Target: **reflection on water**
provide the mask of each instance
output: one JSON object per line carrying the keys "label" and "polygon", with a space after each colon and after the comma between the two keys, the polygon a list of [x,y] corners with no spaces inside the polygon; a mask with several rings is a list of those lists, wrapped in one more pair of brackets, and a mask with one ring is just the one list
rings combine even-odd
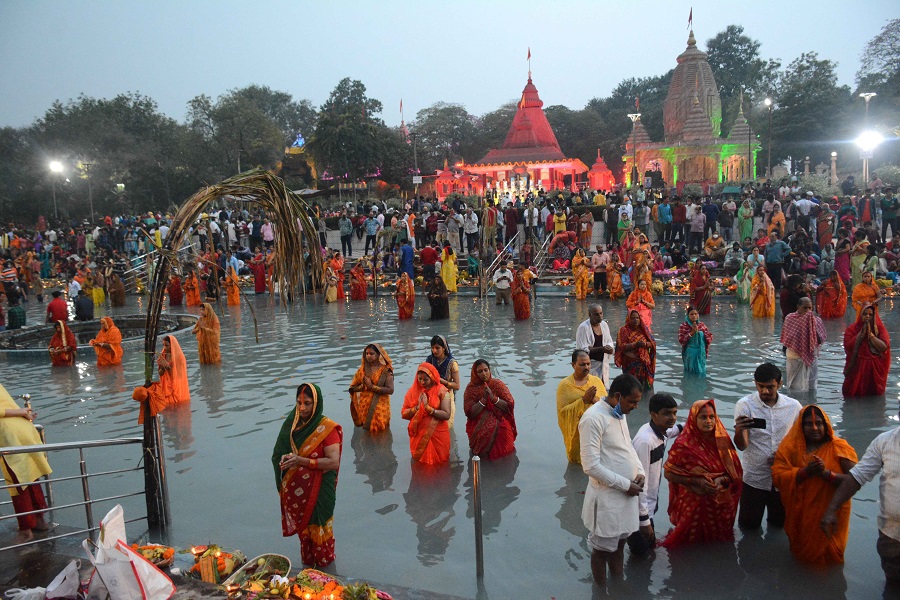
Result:
{"label": "reflection on water", "polygon": [[[250,556],[274,551],[299,559],[296,539],[281,538],[277,492],[270,457],[275,438],[301,381],[321,384],[325,414],[344,426],[345,440],[335,519],[337,561],[331,570],[345,575],[470,597],[583,598],[591,596],[589,557],[580,515],[587,479],[579,467],[567,465],[554,409],[557,382],[569,373],[576,326],[587,317],[588,304],[564,298],[537,298],[529,323],[514,322],[511,310],[472,298],[451,299],[451,319],[428,322],[429,308],[420,296],[414,320],[398,322],[394,299],[380,295],[365,302],[325,304],[315,296],[283,309],[251,294],[240,307],[222,307],[222,366],[198,366],[196,340],[187,332],[178,336],[188,360],[192,402],[163,413],[162,423],[174,523],[170,542],[181,547],[210,542],[241,549]],[[736,545],[686,549],[671,556],[663,549],[646,559],[628,559],[625,580],[610,585],[609,596],[641,598],[710,598],[728,596],[755,599],[792,596],[843,597],[874,598],[882,596],[883,578],[875,548],[878,486],[872,482],[854,498],[845,566],[820,573],[795,564],[781,530],[738,537]],[[485,357],[516,399],[517,453],[500,461],[482,461],[485,577],[480,590],[475,578],[470,466],[459,457],[466,446],[463,410],[457,411],[451,466],[430,471],[410,463],[406,422],[398,416],[403,393],[412,383],[416,366],[428,355],[431,336],[446,335],[467,384],[473,360]],[[51,369],[45,356],[22,359],[0,356],[0,380],[13,395],[28,392],[51,442],[141,435],[131,389],[143,382],[143,359],[139,345],[127,345],[122,367],[97,370],[94,355],[80,355],[75,369]],[[752,319],[748,308],[718,297],[705,321],[713,334],[706,380],[683,376],[677,330],[684,318],[682,301],[659,299],[654,324],[658,347],[657,392],[668,392],[681,402],[681,419],[692,401],[713,396],[729,429],[735,401],[753,390],[752,372],[763,359],[785,365],[779,341],[781,319]],[[818,389],[807,394],[790,393],[804,403],[815,401],[827,412],[836,428],[861,454],[876,435],[897,425],[898,369],[891,371],[888,398],[844,400],[840,394],[844,356],[840,342],[851,315],[840,321],[826,321],[828,340],[821,350]],[[353,426],[346,391],[366,343],[380,341],[393,359],[396,383],[390,429],[375,438]],[[124,467],[115,460],[137,463],[140,455],[123,452],[110,456],[91,451],[88,467],[95,471]],[[601,301],[613,334],[624,322],[625,304]],[[659,534],[669,530],[667,485],[663,482],[655,523]],[[900,331],[900,313],[888,299],[882,314],[890,332]],[[120,482],[97,480],[90,491],[97,497],[119,494]],[[50,458],[57,473],[76,474],[78,461],[60,456]],[[627,420],[633,434],[648,418],[646,398]],[[79,500],[80,487],[53,486],[59,503]],[[83,526],[83,513],[58,511],[53,518],[68,525]],[[28,322],[42,321],[42,306],[28,303]],[[260,341],[256,343],[248,302],[256,308]],[[134,313],[144,301],[132,298],[121,314]],[[141,534],[137,524],[128,527],[132,537]],[[126,513],[144,513],[127,504]]]}

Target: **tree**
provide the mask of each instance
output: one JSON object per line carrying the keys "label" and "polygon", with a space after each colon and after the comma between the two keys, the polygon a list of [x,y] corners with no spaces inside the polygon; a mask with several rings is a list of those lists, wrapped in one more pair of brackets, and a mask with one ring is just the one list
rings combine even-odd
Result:
{"label": "tree", "polygon": [[876,77],[889,79],[900,72],[900,19],[893,19],[888,22],[877,36],[868,42],[860,58],[861,66],[856,75],[856,80],[858,84],[868,77]]}
{"label": "tree", "polygon": [[480,156],[473,157],[476,133],[475,120],[461,104],[439,102],[418,112],[412,126],[413,132],[417,135],[416,144],[420,170],[425,173],[430,173],[442,166],[444,158],[451,160],[457,155],[465,160],[477,160]]}
{"label": "tree", "polygon": [[377,116],[382,110],[382,102],[366,97],[366,88],[360,81],[343,78],[320,109],[314,135],[309,143],[310,151],[314,154],[320,177],[327,175],[334,178],[357,180],[376,171],[380,162],[379,129],[385,125]]}
{"label": "tree", "polygon": [[774,78],[781,66],[778,60],[762,60],[759,54],[760,42],[744,35],[744,27],[737,25],[729,25],[726,29],[707,41],[708,61],[713,71],[719,90],[722,107],[722,133],[726,136],[738,114],[740,93],[744,89],[752,97],[758,97],[771,92],[775,83]]}
{"label": "tree", "polygon": [[[856,75],[857,88],[853,95],[853,99],[858,109],[860,105],[859,93],[874,93],[878,95],[870,101],[868,126],[880,131],[887,137],[900,130],[900,19],[894,19],[887,22],[879,34],[869,41],[861,56],[861,66]],[[900,164],[900,143],[883,144],[875,155],[875,160]],[[857,132],[864,127],[863,119],[864,111],[858,110],[853,113]]]}
{"label": "tree", "polygon": [[292,96],[285,92],[271,90],[268,86],[251,85],[244,88],[230,91],[227,96],[243,99],[251,103],[274,122],[282,132],[285,145],[289,145],[294,142],[298,134],[308,137],[314,133],[317,115],[314,108],[309,100],[294,101]]}
{"label": "tree", "polygon": [[598,112],[590,109],[572,110],[562,105],[554,105],[545,109],[545,113],[563,152],[567,157],[580,159],[589,166],[595,161],[597,152],[597,142],[603,138],[606,132],[605,122]]}
{"label": "tree", "polygon": [[487,113],[478,118],[476,122],[476,134],[471,151],[467,159],[471,161],[476,161],[483,157],[490,150],[502,147],[518,107],[518,101],[509,101],[497,109]]}

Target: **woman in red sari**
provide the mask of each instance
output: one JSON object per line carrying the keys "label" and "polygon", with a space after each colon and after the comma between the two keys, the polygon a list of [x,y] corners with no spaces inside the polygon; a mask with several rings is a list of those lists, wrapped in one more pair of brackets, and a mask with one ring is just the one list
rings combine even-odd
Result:
{"label": "woman in red sari", "polygon": [[826,319],[842,318],[846,312],[847,304],[847,295],[846,288],[837,271],[832,271],[829,278],[823,282],[816,292],[816,298],[817,310],[821,318]]}
{"label": "woman in red sari", "polygon": [[415,291],[413,283],[407,272],[402,272],[397,282],[395,294],[398,307],[398,316],[400,320],[409,319],[413,317],[415,300]]}
{"label": "woman in red sari", "polygon": [[710,275],[706,266],[698,262],[694,264],[690,281],[690,304],[696,308],[700,315],[709,315],[711,304]]}
{"label": "woman in red sari", "polygon": [[435,366],[428,363],[421,363],[417,369],[415,381],[406,394],[401,414],[402,418],[410,421],[408,428],[410,439],[410,448],[413,459],[425,464],[434,465],[448,462],[450,450],[449,420],[450,416],[450,397],[446,387],[440,383],[440,376]]}
{"label": "woman in red sari", "polygon": [[52,363],[52,366],[73,366],[75,362],[75,358],[77,354],[77,341],[74,334],[63,321],[57,321],[55,325],[55,332],[51,339],[48,348]]}
{"label": "woman in red sari", "polygon": [[163,345],[163,350],[157,360],[160,387],[166,402],[166,406],[172,406],[181,402],[186,402],[190,400],[190,393],[187,372],[186,359],[176,338],[170,335],[164,338]]}
{"label": "woman in red sari", "polygon": [[493,460],[511,454],[515,449],[514,443],[517,433],[513,411],[514,407],[514,400],[507,386],[501,381],[492,377],[490,365],[485,359],[479,359],[473,364],[470,381],[464,392],[464,409],[467,419],[466,430],[472,455]]}
{"label": "woman in red sari", "polygon": [[640,313],[636,310],[630,310],[625,325],[619,329],[615,351],[615,364],[621,368],[624,373],[630,374],[637,378],[646,389],[653,385],[656,363],[656,345],[655,340],[646,324],[642,320]]}
{"label": "woman in red sari", "polygon": [[267,284],[267,272],[265,259],[261,253],[257,253],[249,263],[249,268],[253,275],[254,279],[254,288],[255,294],[263,294],[266,292]]}
{"label": "woman in red sari", "polygon": [[273,449],[272,460],[281,503],[283,537],[299,535],[303,564],[324,568],[335,560],[335,543],[333,535],[333,520],[342,442],[342,427],[324,416],[321,389],[315,385],[304,382],[297,390],[295,408],[286,416]]}
{"label": "woman in red sari", "polygon": [[511,286],[511,291],[515,320],[526,320],[530,318],[531,306],[531,292],[530,279],[534,276],[525,264],[520,264],[519,269],[514,272],[514,277]]}
{"label": "woman in red sari", "polygon": [[674,527],[660,544],[669,549],[691,544],[734,540],[734,524],[742,487],[742,469],[738,454],[728,433],[716,413],[714,399],[696,401],[692,406],[685,428],[675,441],[664,467],[666,477],[670,485],[668,514]]}
{"label": "woman in red sari", "polygon": [[330,265],[334,272],[337,278],[337,300],[343,300],[346,298],[344,287],[345,276],[344,271],[344,260],[339,252],[335,252],[330,262]]}
{"label": "woman in red sari", "polygon": [[167,290],[169,296],[170,306],[181,306],[183,301],[183,290],[181,280],[177,274],[173,274],[170,279]]}
{"label": "woman in red sari", "polygon": [[362,261],[358,261],[350,271],[350,300],[367,300],[367,284],[365,272],[362,266]]}
{"label": "woman in red sari", "polygon": [[187,307],[200,306],[202,303],[200,293],[200,285],[196,271],[191,271],[184,283],[185,301]]}
{"label": "woman in red sari", "polygon": [[792,427],[779,445],[772,468],[773,483],[779,491],[786,515],[784,529],[789,539],[792,553],[802,562],[822,567],[844,562],[844,550],[848,540],[851,503],[846,501],[837,511],[837,526],[833,535],[827,535],[819,528],[819,523],[827,508],[836,489],[858,460],[857,454],[850,444],[835,434],[827,415],[815,404],[803,408]]}
{"label": "woman in red sari", "polygon": [[633,291],[626,300],[626,307],[630,310],[636,310],[641,316],[642,320],[648,329],[652,329],[652,312],[655,307],[655,302],[645,280],[641,280]]}
{"label": "woman in red sari", "polygon": [[844,397],[880,396],[885,394],[888,375],[890,367],[890,337],[878,314],[875,305],[866,305],[858,314],[856,322],[847,328],[844,335],[844,346],[846,357],[842,390]]}

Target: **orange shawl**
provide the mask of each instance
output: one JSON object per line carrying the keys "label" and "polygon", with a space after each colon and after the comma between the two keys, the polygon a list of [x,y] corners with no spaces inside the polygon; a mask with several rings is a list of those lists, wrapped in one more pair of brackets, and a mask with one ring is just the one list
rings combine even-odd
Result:
{"label": "orange shawl", "polygon": [[621,275],[615,263],[611,261],[606,267],[610,300],[616,300],[624,296],[624,289],[622,284]]}
{"label": "orange shawl", "polygon": [[[377,394],[370,390],[350,392],[351,400],[351,415],[356,426],[366,429],[373,433],[378,433],[388,428],[390,421],[390,396],[386,394]],[[350,387],[361,386],[366,375],[365,350],[373,347],[378,355],[378,367],[371,377],[372,384],[381,388],[385,385],[387,375],[393,372],[391,359],[381,345],[372,343],[366,346],[363,351],[362,361],[351,382]]]}
{"label": "orange shawl", "polygon": [[204,303],[205,311],[205,315],[200,318],[195,326],[193,331],[197,339],[199,360],[200,364],[218,364],[221,362],[220,347],[220,327],[218,318],[214,311],[213,307],[208,303]]}
{"label": "orange shawl", "polygon": [[240,281],[233,267],[229,267],[228,274],[225,280],[225,285],[227,293],[227,306],[236,306],[240,305]]}
{"label": "orange shawl", "polygon": [[[101,325],[101,329],[96,338],[89,341],[94,348],[97,357],[97,366],[112,366],[121,364],[123,353],[121,332],[110,317],[104,317],[100,319]],[[110,349],[101,347],[102,344],[110,344]]]}
{"label": "orange shawl", "polygon": [[417,376],[405,396],[402,412],[402,418],[410,420],[408,431],[410,438],[410,448],[412,456],[415,460],[431,465],[443,463],[449,461],[450,441],[448,421],[435,418],[423,409],[416,410],[419,405],[421,394],[426,394],[428,406],[439,410],[442,395],[449,391],[440,383],[440,376],[435,366],[428,363],[421,363],[417,369],[416,375],[420,372],[425,372],[434,383],[431,387],[426,389],[419,384]]}
{"label": "orange shawl", "polygon": [[801,483],[797,483],[797,475],[815,455],[822,459],[827,469],[839,474],[843,472],[839,459],[846,459],[854,462],[858,460],[856,452],[845,440],[836,436],[826,412],[819,408],[825,423],[827,441],[814,452],[808,452],[802,425],[804,416],[811,413],[818,406],[809,405],[803,408],[792,427],[779,446],[772,469],[773,482],[778,489],[786,512],[785,531],[790,541],[791,550],[799,561],[820,566],[843,563],[843,555],[848,539],[851,502],[844,503],[836,512],[837,526],[834,535],[828,536],[819,528],[819,523],[835,491],[835,486],[819,476],[810,477]]}
{"label": "orange shawl", "polygon": [[875,303],[878,297],[877,293],[878,289],[877,284],[869,284],[864,282],[856,285],[853,289],[851,298],[853,307],[856,311],[858,315],[866,304]]}
{"label": "orange shawl", "polygon": [[751,283],[751,290],[750,301],[753,317],[771,317],[775,315],[775,293],[774,286],[766,273],[760,267],[755,274]]}
{"label": "orange shawl", "polygon": [[825,280],[818,290],[816,296],[817,309],[820,317],[824,319],[841,318],[844,316],[847,305],[847,297],[846,286],[835,271],[829,279]]}
{"label": "orange shawl", "polygon": [[186,363],[186,359],[175,336],[168,336],[171,347],[171,356],[164,349],[157,362],[160,366],[160,382],[166,402],[166,406],[171,406],[181,402],[190,401],[190,395]]}
{"label": "orange shawl", "polygon": [[193,306],[199,306],[202,304],[199,291],[199,283],[196,272],[192,272],[186,279],[184,284],[185,300],[186,306],[190,307]]}

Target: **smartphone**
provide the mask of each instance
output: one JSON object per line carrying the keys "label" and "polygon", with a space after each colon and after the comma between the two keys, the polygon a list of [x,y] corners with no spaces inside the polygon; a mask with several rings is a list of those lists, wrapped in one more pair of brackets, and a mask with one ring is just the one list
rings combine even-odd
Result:
{"label": "smartphone", "polygon": [[747,428],[754,428],[765,429],[767,424],[766,419],[760,418],[753,418],[751,424]]}

